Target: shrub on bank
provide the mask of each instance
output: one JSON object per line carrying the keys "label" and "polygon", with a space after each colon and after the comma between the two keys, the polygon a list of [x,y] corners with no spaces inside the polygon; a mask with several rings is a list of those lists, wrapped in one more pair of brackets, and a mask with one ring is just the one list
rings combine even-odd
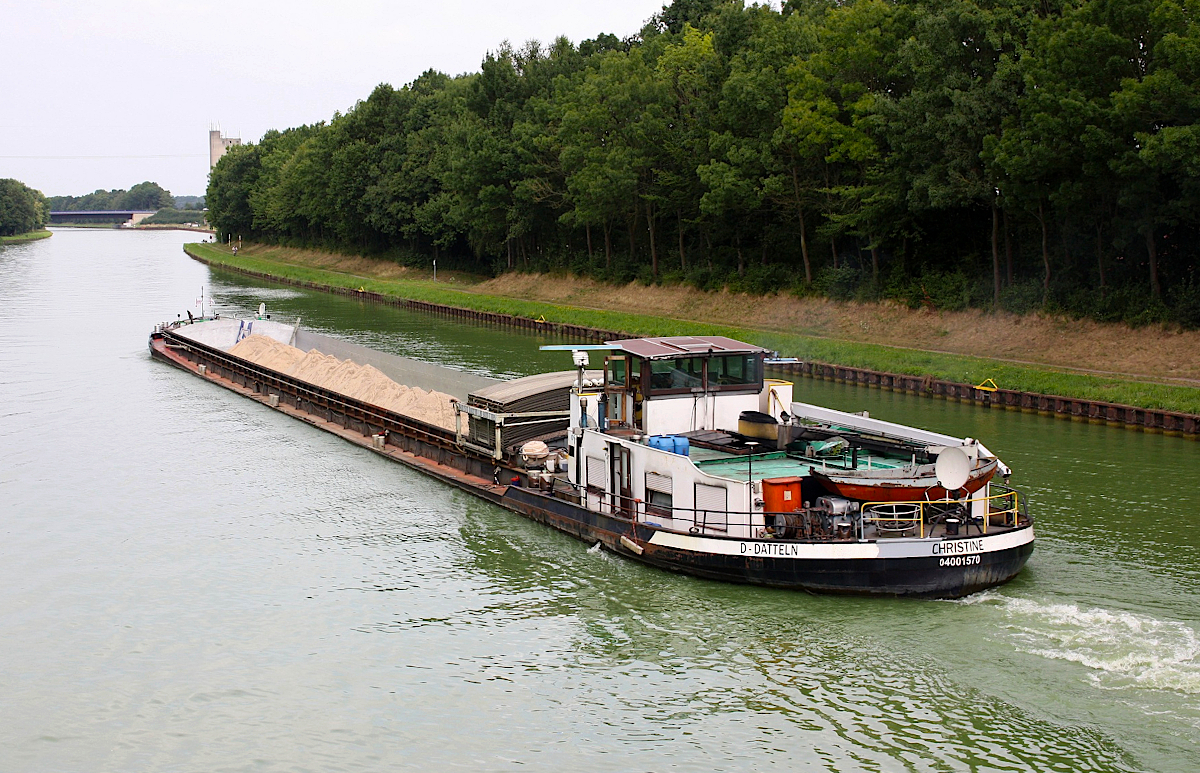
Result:
{"label": "shrub on bank", "polygon": [[143,219],[141,223],[152,225],[174,225],[194,223],[204,227],[207,223],[203,211],[192,209],[163,208],[158,210],[155,214]]}

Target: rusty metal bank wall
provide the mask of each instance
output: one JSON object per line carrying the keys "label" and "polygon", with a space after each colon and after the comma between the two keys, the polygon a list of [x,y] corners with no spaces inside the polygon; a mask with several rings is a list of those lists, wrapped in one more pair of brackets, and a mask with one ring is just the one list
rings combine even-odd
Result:
{"label": "rusty metal bank wall", "polygon": [[[900,374],[815,362],[798,362],[771,366],[771,375],[800,376],[965,402],[988,408],[1019,411],[1189,438],[1200,439],[1200,415],[1144,408],[1104,402],[1003,389],[995,389],[919,376]],[[331,293],[396,307],[527,330],[553,333],[595,342],[635,337],[632,333],[537,320],[513,315],[475,310],[396,297],[374,292],[332,286],[301,280],[296,280],[213,262],[189,252],[190,256],[200,262],[237,273],[282,284]]]}

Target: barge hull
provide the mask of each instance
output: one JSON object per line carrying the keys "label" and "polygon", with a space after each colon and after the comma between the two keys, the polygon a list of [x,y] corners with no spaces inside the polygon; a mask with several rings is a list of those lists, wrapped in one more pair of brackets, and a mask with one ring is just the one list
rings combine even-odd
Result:
{"label": "barge hull", "polygon": [[[510,487],[499,504],[534,520],[587,540],[601,540],[607,548],[626,557],[662,569],[727,582],[824,593],[956,598],[1004,583],[1019,573],[1034,550],[1031,526],[991,538],[979,535],[957,541],[965,543],[981,542],[981,552],[912,556],[848,558],[823,558],[777,557],[708,550],[686,550],[654,543],[660,531],[647,526],[599,514],[534,490]],[[796,543],[765,543],[781,549],[812,547]],[[643,550],[637,553],[620,540],[623,535]],[[733,539],[718,540],[740,547],[754,543]],[[818,547],[836,549],[851,546],[832,543]],[[926,547],[930,543],[907,543]]]}
{"label": "barge hull", "polygon": [[[1027,538],[1011,546],[978,553],[978,563],[951,567],[937,556],[791,558],[742,554],[738,551],[691,550],[663,543],[664,532],[621,516],[591,511],[573,502],[527,487],[525,472],[457,447],[455,433],[358,401],[250,363],[217,348],[164,331],[152,334],[148,346],[153,357],[484,499],[588,543],[601,543],[612,552],[654,567],[720,581],[828,593],[955,598],[1006,582],[1021,570],[1033,549],[1031,526],[1021,530]],[[804,546],[827,549],[839,546]],[[677,540],[689,537],[669,534]]]}

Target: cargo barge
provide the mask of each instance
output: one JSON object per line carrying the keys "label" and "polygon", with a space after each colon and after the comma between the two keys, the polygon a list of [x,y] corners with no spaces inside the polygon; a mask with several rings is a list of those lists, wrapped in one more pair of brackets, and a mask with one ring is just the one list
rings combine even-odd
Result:
{"label": "cargo barge", "polygon": [[[816,592],[954,598],[1000,584],[1017,575],[1034,549],[1033,523],[1025,496],[1008,484],[1010,470],[981,443],[793,401],[792,383],[763,378],[770,351],[723,337],[664,337],[558,347],[572,352],[574,370],[500,382],[388,354],[270,320],[261,311],[258,319],[191,319],[156,325],[148,343],[153,356],[559,531],[652,566],[711,579]],[[237,344],[251,335],[369,366],[402,384],[446,392],[453,420],[441,423],[387,408],[237,355]],[[603,357],[603,367],[589,370],[591,356]]]}

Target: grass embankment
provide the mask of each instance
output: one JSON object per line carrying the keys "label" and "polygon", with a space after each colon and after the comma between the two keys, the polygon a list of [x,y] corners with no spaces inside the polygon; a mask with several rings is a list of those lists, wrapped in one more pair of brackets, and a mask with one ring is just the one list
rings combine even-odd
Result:
{"label": "grass embankment", "polygon": [[0,236],[0,244],[14,244],[34,241],[50,237],[53,233],[48,230],[41,230],[19,234],[12,236]]}
{"label": "grass embankment", "polygon": [[[693,335],[722,335],[751,342],[800,359],[975,384],[989,378],[1005,389],[1124,404],[1141,407],[1200,414],[1200,388],[1114,376],[1086,374],[970,356],[916,350],[749,327],[742,324],[721,324],[483,294],[469,289],[480,279],[442,272],[442,281],[435,282],[390,263],[377,264],[387,276],[372,276],[286,262],[287,251],[262,247],[234,256],[223,245],[193,244],[184,247],[189,253],[214,264],[266,274],[285,279],[374,292],[385,295],[469,309],[624,332],[636,336]],[[588,298],[589,303],[600,303],[604,298]],[[447,287],[450,281],[460,288]]]}

